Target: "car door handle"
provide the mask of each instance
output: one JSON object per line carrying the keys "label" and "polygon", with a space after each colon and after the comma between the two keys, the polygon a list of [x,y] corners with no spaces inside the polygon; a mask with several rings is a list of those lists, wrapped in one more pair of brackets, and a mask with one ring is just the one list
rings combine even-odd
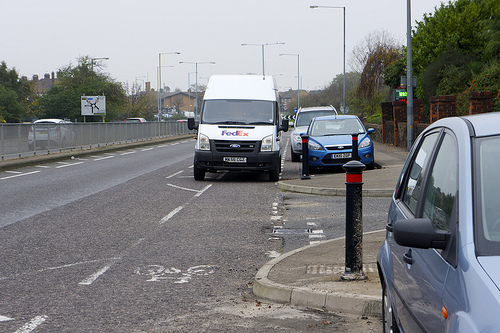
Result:
{"label": "car door handle", "polygon": [[414,260],[412,256],[411,249],[407,249],[409,250],[403,255],[403,261],[408,264],[411,265],[414,263]]}

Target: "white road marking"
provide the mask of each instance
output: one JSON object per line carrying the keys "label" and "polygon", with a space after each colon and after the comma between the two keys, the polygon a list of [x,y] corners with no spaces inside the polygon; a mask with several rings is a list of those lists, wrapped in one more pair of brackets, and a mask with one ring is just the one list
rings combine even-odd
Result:
{"label": "white road marking", "polygon": [[182,187],[172,184],[168,183],[170,184],[166,184],[169,186],[180,189],[188,191],[197,192],[199,192],[199,190],[186,188]]}
{"label": "white road marking", "polygon": [[154,147],[152,148],[147,148],[141,149],[142,152],[152,150],[154,149]]}
{"label": "white road marking", "polygon": [[13,320],[15,319],[7,317],[5,316],[1,316],[0,314],[0,322]]}
{"label": "white road marking", "polygon": [[179,171],[171,175],[166,177],[166,179],[169,179],[174,177],[178,175],[184,171],[181,171],[183,170]]}
{"label": "white road marking", "polygon": [[110,156],[102,157],[94,159],[93,161],[98,161],[106,159],[113,158],[114,156],[112,155]]}
{"label": "white road marking", "polygon": [[7,173],[17,174],[21,174],[23,172],[17,171],[4,171]]}
{"label": "white road marking", "polygon": [[208,185],[198,192],[195,196],[195,197],[199,197],[200,196],[208,189],[213,185],[211,184],[209,185]]}
{"label": "white road marking", "polygon": [[112,265],[112,263],[106,265],[98,271],[82,281],[77,284],[84,285],[88,285],[92,284],[92,283],[109,269]]}
{"label": "white road marking", "polygon": [[136,153],[138,151],[131,151],[127,152],[120,154],[122,156]]}
{"label": "white road marking", "polygon": [[15,333],[28,333],[33,331],[34,330],[45,321],[48,317],[49,316],[41,315],[43,316],[38,316],[33,318],[29,323],[27,323],[17,330]]}
{"label": "white road marking", "polygon": [[50,168],[50,166],[44,165],[37,165],[34,167],[41,168],[48,168],[46,169]]}
{"label": "white road marking", "polygon": [[183,209],[183,206],[180,206],[176,208],[167,215],[161,219],[159,223],[160,225],[163,224],[173,217],[176,214]]}
{"label": "white road marking", "polygon": [[56,169],[62,168],[70,166],[73,166],[85,163],[83,162],[77,162],[75,163],[66,163],[62,165],[56,167]]}
{"label": "white road marking", "polygon": [[34,174],[41,172],[42,171],[33,171],[31,172],[23,173],[10,176],[8,176],[0,178],[0,180],[4,180],[18,177],[23,176]]}

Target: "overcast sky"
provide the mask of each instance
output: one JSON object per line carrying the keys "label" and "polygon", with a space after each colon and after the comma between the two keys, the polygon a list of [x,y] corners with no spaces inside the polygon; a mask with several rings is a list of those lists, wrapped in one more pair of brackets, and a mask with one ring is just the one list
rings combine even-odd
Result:
{"label": "overcast sky", "polygon": [[[206,84],[209,76],[215,74],[262,74],[262,46],[241,46],[242,43],[261,44],[286,43],[282,45],[265,46],[265,74],[275,75],[280,90],[297,89],[297,56],[279,56],[279,54],[299,54],[302,88],[307,90],[323,88],[337,75],[342,73],[343,10],[330,8],[310,9],[311,5],[346,7],[346,71],[350,71],[348,59],[354,46],[364,41],[368,34],[384,30],[406,45],[406,0],[258,0],[249,1],[233,0],[123,0],[119,1],[101,0],[0,0],[2,15],[0,22],[0,61],[6,61],[8,68],[15,68],[20,76],[32,77],[36,73],[40,77],[70,64],[76,65],[80,56],[107,57],[103,70],[119,82],[129,83],[150,81],[153,89],[157,87],[157,73],[159,53],[181,52],[179,55],[170,54],[162,55],[162,82],[171,88],[188,89],[188,72],[193,84],[195,80],[195,65],[178,62],[198,62],[198,84]],[[433,13],[442,0],[412,0],[412,22],[421,21],[424,13]],[[200,64],[213,61],[217,64]]]}

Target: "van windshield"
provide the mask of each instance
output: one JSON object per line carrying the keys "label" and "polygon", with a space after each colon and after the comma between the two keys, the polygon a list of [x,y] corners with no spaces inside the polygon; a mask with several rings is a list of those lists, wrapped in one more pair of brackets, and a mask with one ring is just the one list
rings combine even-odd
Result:
{"label": "van windshield", "polygon": [[267,124],[274,125],[275,103],[271,101],[247,100],[205,100],[203,105],[201,122],[207,124],[231,124],[254,125]]}

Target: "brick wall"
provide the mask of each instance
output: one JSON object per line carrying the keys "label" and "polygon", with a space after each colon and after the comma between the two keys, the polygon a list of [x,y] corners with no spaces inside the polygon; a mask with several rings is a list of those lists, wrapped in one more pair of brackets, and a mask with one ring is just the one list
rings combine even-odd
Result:
{"label": "brick wall", "polygon": [[456,116],[456,96],[452,95],[446,95],[442,96],[437,96],[431,97],[430,102],[430,122],[431,124],[436,121],[443,118],[449,117]]}
{"label": "brick wall", "polygon": [[492,92],[486,91],[479,92],[470,92],[469,97],[469,115],[492,112],[493,110]]}

